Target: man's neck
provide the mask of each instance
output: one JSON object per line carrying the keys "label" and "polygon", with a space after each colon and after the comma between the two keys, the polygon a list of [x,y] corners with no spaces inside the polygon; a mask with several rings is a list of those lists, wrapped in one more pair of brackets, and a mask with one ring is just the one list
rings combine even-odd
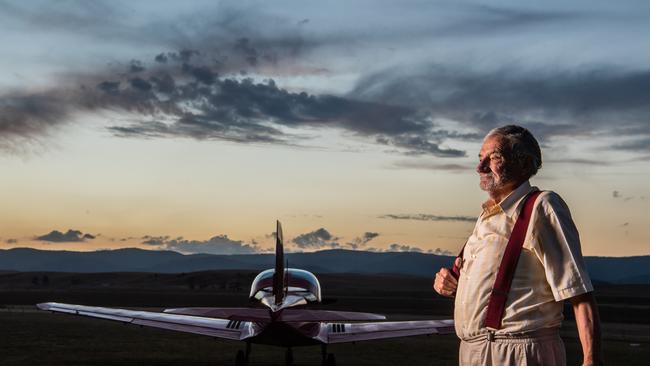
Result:
{"label": "man's neck", "polygon": [[494,202],[494,204],[498,204],[524,182],[514,182],[506,185],[500,189],[495,191],[489,191],[488,193],[490,200]]}

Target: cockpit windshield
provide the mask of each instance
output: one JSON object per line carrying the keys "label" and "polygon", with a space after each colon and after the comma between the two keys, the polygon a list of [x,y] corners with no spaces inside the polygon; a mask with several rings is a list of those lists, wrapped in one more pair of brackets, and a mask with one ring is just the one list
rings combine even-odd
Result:
{"label": "cockpit windshield", "polygon": [[[294,295],[303,296],[308,302],[321,301],[321,292],[320,285],[316,277],[311,273],[307,271],[298,269],[285,269],[285,277],[284,284],[288,292]],[[274,269],[268,269],[257,275],[251,286],[251,291],[249,297],[253,297],[259,300],[265,297],[273,294],[273,281]]]}

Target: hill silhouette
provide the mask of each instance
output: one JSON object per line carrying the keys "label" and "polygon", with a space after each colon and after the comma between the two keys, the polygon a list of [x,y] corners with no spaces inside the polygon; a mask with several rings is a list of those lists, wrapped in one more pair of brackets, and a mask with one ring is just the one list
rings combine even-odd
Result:
{"label": "hill silhouette", "polygon": [[[271,254],[222,255],[202,254],[186,255],[171,251],[157,251],[132,248],[86,252],[62,251],[47,251],[28,248],[0,249],[0,271],[36,271],[92,273],[99,272],[142,272],[175,273],[214,270],[261,270],[273,267],[275,257]],[[441,266],[451,266],[454,257],[412,252],[370,252],[337,249],[306,253],[288,253],[286,257],[290,267],[305,269],[317,273],[348,273],[371,274],[378,273],[407,275],[423,277],[432,277]],[[620,284],[624,283],[637,284],[650,283],[650,256],[635,256],[633,257],[585,257],[587,267],[594,282]]]}

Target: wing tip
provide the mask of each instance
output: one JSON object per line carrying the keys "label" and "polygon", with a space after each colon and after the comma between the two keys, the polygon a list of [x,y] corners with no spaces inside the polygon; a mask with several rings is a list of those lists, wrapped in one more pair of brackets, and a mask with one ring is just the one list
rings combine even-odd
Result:
{"label": "wing tip", "polygon": [[47,302],[45,303],[40,303],[36,304],[36,307],[41,310],[49,310],[51,307],[52,303],[51,302]]}

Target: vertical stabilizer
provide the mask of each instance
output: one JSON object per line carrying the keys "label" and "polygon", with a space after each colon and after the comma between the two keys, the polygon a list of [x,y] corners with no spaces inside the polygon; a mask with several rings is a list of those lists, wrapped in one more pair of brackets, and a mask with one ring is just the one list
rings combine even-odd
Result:
{"label": "vertical stabilizer", "polygon": [[285,294],[284,287],[285,289],[285,280],[284,271],[285,273],[284,261],[283,238],[281,224],[278,220],[277,222],[276,235],[276,240],[275,269],[273,279],[273,293],[275,296],[275,304],[278,305],[282,304]]}

